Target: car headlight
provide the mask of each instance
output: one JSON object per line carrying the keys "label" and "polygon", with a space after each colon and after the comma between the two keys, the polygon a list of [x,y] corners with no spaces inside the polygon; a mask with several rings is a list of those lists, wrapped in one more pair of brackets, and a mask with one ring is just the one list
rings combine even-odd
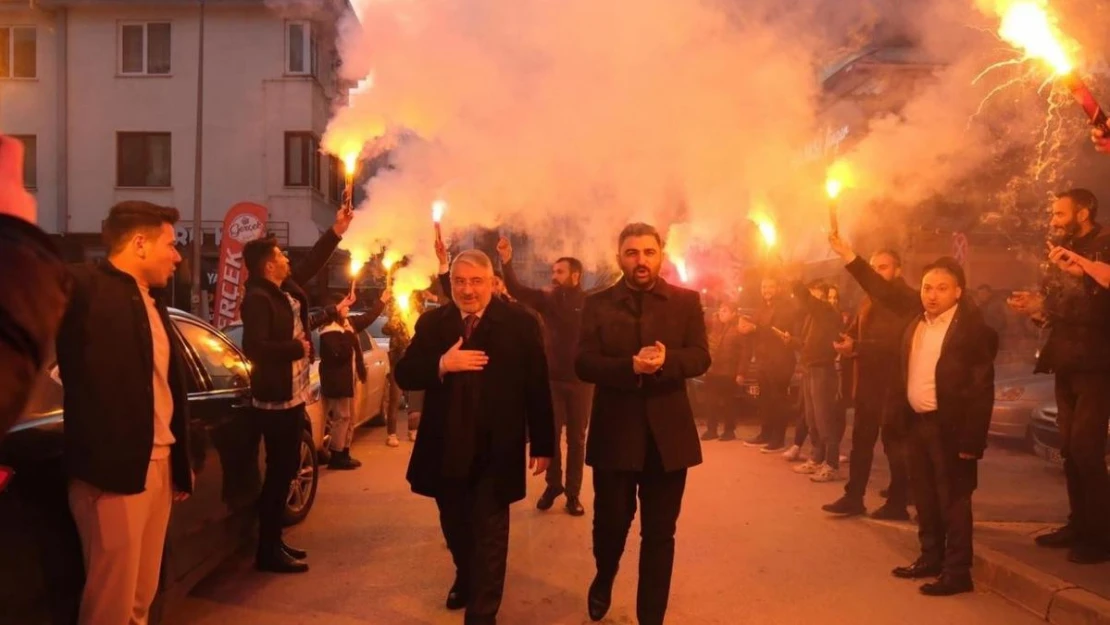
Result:
{"label": "car headlight", "polygon": [[1010,386],[1008,387],[1001,387],[996,389],[994,397],[996,401],[1015,401],[1020,399],[1025,393],[1025,386]]}

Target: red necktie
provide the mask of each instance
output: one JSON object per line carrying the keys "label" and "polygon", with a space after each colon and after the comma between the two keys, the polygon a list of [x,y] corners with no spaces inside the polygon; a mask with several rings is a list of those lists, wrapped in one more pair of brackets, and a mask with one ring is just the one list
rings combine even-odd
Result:
{"label": "red necktie", "polygon": [[475,315],[471,314],[464,317],[464,322],[463,337],[464,341],[469,341],[477,324],[480,319]]}

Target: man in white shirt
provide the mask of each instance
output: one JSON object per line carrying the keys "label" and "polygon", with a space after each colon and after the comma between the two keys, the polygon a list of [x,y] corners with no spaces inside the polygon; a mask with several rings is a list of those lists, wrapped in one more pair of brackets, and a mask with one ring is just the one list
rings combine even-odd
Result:
{"label": "man in white shirt", "polygon": [[[895,568],[892,575],[905,579],[939,578],[920,587],[922,593],[932,596],[948,596],[973,590],[970,571],[973,557],[971,496],[977,485],[977,462],[985,450],[994,396],[994,360],[998,347],[998,334],[985,323],[983,315],[970,298],[965,298],[966,279],[962,268],[955,259],[944,257],[925,267],[920,293],[921,313],[908,325],[904,337],[901,358],[907,421],[911,484],[917,509],[921,555],[912,565]],[[853,273],[864,290],[876,303],[898,309],[903,301],[897,288],[873,271]],[[829,238],[835,250],[845,246],[837,234]]]}

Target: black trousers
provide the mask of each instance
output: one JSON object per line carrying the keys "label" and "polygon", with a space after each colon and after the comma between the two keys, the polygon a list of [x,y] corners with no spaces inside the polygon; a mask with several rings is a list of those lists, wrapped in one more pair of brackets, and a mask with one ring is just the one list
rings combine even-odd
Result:
{"label": "black trousers", "polygon": [[1061,450],[1064,460],[1070,509],[1070,522],[1078,531],[1082,542],[1094,546],[1110,546],[1110,486],[1105,459],[1108,421],[1110,417],[1110,374],[1092,372],[1056,373],[1056,394],[1058,410],[1058,423],[1061,434]]}
{"label": "black trousers", "polygon": [[555,422],[555,444],[553,457],[546,474],[546,485],[555,488],[563,488],[563,456],[561,446],[562,433],[565,429],[567,442],[565,491],[569,497],[579,497],[583,480],[586,436],[593,397],[593,385],[576,381],[562,381],[552,380],[551,385]]}
{"label": "black trousers", "polygon": [[957,442],[942,433],[935,412],[925,415],[911,415],[909,448],[911,481],[918,515],[918,527],[922,558],[929,563],[942,562],[945,575],[963,578],[969,577],[973,558],[972,533],[972,494],[977,486],[977,460],[959,459]]}
{"label": "black trousers", "polygon": [[266,473],[258,503],[259,521],[259,550],[275,548],[281,539],[285,506],[288,499],[291,482],[296,476],[299,467],[301,434],[305,420],[305,411],[303,405],[283,410],[271,410],[255,409],[258,426],[261,432],[266,452]]}
{"label": "black trousers", "polygon": [[855,406],[849,469],[849,479],[845,489],[847,496],[862,500],[865,495],[874,459],[875,446],[881,435],[885,454],[888,460],[891,479],[887,498],[891,505],[906,507],[908,500],[909,483],[906,433],[893,425],[894,416],[890,413],[897,409],[882,397],[858,397]]}
{"label": "black trousers", "polygon": [[723,433],[735,432],[737,417],[737,407],[736,394],[738,387],[734,378],[716,375],[705,376],[705,388],[710,410],[707,420],[707,431],[716,433],[718,429],[718,424],[723,424]]}
{"label": "black trousers", "polygon": [[[477,468],[471,479],[456,481],[445,487],[436,500],[439,511],[441,528],[456,568],[456,576],[470,596],[465,617],[467,623],[492,622],[500,607],[505,582],[509,536],[509,507],[498,501],[495,488],[497,477],[489,468]],[[486,463],[475,463],[479,467]]]}
{"label": "black trousers", "polygon": [[593,531],[594,554],[599,577],[612,579],[617,573],[629,530],[636,513],[638,496],[641,508],[641,544],[637,600],[637,614],[640,625],[662,625],[667,608],[674,557],[676,526],[686,482],[687,470],[664,472],[659,452],[649,436],[647,456],[643,472],[594,470],[595,512]]}
{"label": "black trousers", "polygon": [[761,421],[761,428],[760,437],[774,447],[779,447],[784,443],[790,415],[789,389],[791,378],[791,373],[769,372],[761,372],[758,379],[759,383],[759,395],[757,399],[757,406]]}

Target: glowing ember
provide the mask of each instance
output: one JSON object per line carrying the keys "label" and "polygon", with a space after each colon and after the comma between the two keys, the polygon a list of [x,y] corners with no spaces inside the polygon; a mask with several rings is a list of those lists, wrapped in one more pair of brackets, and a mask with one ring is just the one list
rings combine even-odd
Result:
{"label": "glowing ember", "polygon": [[679,258],[674,258],[672,261],[681,282],[685,283],[689,282],[689,274],[687,265],[685,259]]}
{"label": "glowing ember", "polygon": [[391,270],[397,259],[395,257],[388,255],[383,257],[381,262],[382,266],[388,271]]}
{"label": "glowing ember", "polygon": [[1024,51],[1027,58],[1034,58],[1044,61],[1059,75],[1069,74],[1075,67],[1065,47],[1066,38],[1061,34],[1054,18],[1048,14],[1047,3],[1043,0],[1018,0],[1003,10],[999,34],[1003,39]]}
{"label": "glowing ember", "polygon": [[826,181],[826,194],[832,199],[837,199],[843,188],[843,184],[839,180],[831,179],[831,178]]}
{"label": "glowing ember", "polygon": [[347,177],[352,177],[354,174],[357,166],[358,152],[347,152],[342,157],[345,169],[345,173]]}
{"label": "glowing ember", "polygon": [[366,261],[359,257],[352,256],[349,267],[349,272],[352,277],[357,277],[362,269],[366,262]]}
{"label": "glowing ember", "polygon": [[401,293],[396,295],[396,299],[398,307],[403,315],[407,314],[410,308],[411,298],[411,293]]}
{"label": "glowing ember", "polygon": [[773,247],[777,244],[777,230],[773,221],[766,213],[760,212],[755,212],[748,217],[758,228],[765,243],[768,248]]}
{"label": "glowing ember", "polygon": [[852,186],[853,182],[853,178],[852,173],[848,165],[845,161],[840,160],[833,163],[827,170],[825,187],[827,195],[831,199],[836,199],[846,187]]}
{"label": "glowing ember", "polygon": [[432,206],[432,214],[433,220],[436,224],[440,223],[447,208],[447,203],[442,200],[436,200]]}

